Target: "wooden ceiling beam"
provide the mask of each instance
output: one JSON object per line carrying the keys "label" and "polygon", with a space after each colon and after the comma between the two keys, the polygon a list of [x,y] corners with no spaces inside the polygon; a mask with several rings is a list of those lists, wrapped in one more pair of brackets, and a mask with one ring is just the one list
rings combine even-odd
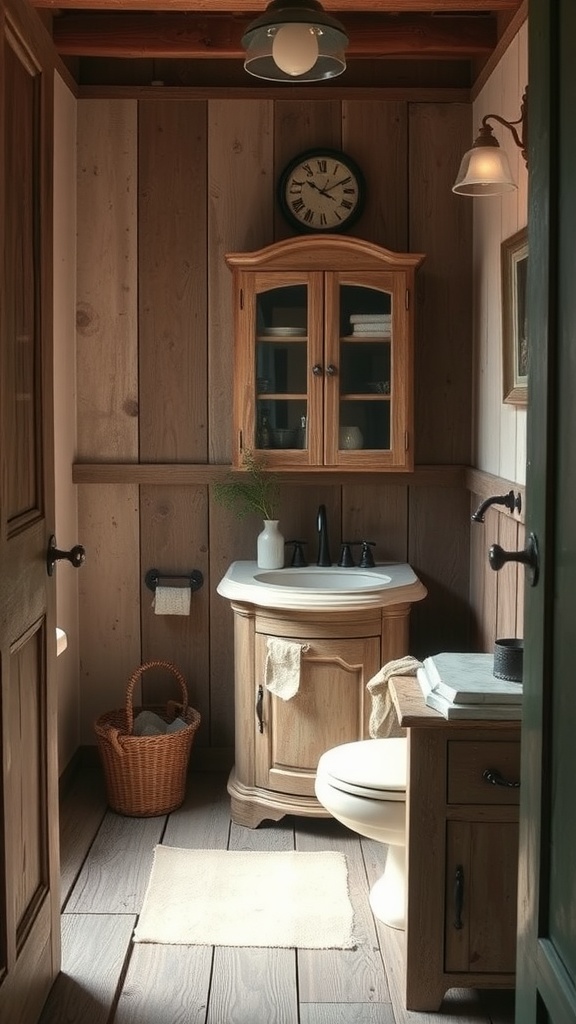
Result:
{"label": "wooden ceiling beam", "polygon": [[[201,0],[31,0],[32,7],[59,10],[73,9],[78,11],[99,10],[152,12],[157,11],[208,13],[221,13],[257,14],[265,10],[270,0]],[[522,0],[322,0],[323,9],[337,15],[344,12],[403,13],[442,13],[459,14],[465,12],[486,12],[496,13],[517,10]]]}
{"label": "wooden ceiling beam", "polygon": [[[118,14],[69,15],[54,21],[53,36],[56,49],[61,56],[124,58],[152,57],[157,58],[241,58],[245,54],[240,41],[250,19],[215,15],[199,16],[192,14]],[[350,14],[341,18],[351,40],[346,53],[351,58],[424,58],[464,59],[489,56],[497,42],[495,18],[485,18],[371,15]]]}

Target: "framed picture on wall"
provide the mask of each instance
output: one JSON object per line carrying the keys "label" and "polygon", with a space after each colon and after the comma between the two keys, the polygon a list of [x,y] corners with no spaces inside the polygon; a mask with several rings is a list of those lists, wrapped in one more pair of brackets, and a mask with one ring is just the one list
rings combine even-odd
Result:
{"label": "framed picture on wall", "polygon": [[528,364],[528,343],[526,319],[526,299],[528,248],[527,228],[525,227],[501,243],[502,301],[502,343],[503,365],[503,402],[519,405],[527,405]]}

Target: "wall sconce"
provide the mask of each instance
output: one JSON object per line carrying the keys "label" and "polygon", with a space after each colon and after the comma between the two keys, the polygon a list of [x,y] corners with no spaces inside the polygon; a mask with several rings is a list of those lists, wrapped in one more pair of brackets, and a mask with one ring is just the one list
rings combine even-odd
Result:
{"label": "wall sconce", "polygon": [[272,0],[263,14],[250,23],[242,38],[242,44],[246,51],[244,67],[247,72],[258,78],[280,82],[310,82],[334,78],[346,69],[344,50],[348,43],[348,38],[342,24],[324,11],[318,0]]}
{"label": "wall sconce", "polygon": [[[527,166],[527,88],[522,97],[520,118],[516,121],[510,122],[495,114],[489,114],[484,117],[478,135],[472,148],[463,156],[457,178],[451,190],[456,194],[472,196],[486,196],[499,195],[518,188],[512,176],[507,155],[501,148],[493,133],[493,129],[488,122],[493,119],[510,130],[515,142],[522,151],[522,155]],[[516,125],[520,125],[520,130],[516,130]]]}

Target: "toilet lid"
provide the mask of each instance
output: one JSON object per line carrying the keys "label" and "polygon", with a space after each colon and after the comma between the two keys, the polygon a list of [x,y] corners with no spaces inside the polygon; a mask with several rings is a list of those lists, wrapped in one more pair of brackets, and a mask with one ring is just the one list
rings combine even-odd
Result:
{"label": "toilet lid", "polygon": [[341,791],[378,800],[405,800],[407,769],[407,740],[403,738],[392,738],[360,741],[344,744],[326,751],[321,757],[318,766],[318,774],[325,778],[328,784]]}

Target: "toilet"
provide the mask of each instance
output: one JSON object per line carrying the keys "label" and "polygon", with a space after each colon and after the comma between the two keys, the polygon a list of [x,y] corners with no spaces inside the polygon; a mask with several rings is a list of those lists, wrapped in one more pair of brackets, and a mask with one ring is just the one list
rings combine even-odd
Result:
{"label": "toilet", "polygon": [[316,774],[315,790],[318,801],[339,821],[355,832],[388,845],[388,851],[384,873],[373,886],[370,892],[370,906],[375,916],[385,924],[398,929],[405,928],[405,905],[406,871],[405,863],[406,829],[405,815],[407,768],[407,738],[389,738],[366,740],[348,743],[330,749],[320,756]]}

